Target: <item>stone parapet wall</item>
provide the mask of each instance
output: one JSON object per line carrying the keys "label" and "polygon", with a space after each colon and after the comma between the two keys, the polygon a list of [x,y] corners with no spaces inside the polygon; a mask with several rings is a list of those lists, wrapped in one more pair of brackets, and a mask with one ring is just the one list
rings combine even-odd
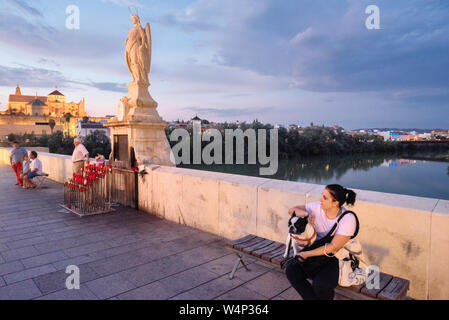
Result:
{"label": "stone parapet wall", "polygon": [[[307,202],[318,201],[324,186],[320,185],[276,180],[270,179],[178,168],[152,166],[146,169],[148,173],[143,180],[139,177],[139,209],[169,220],[204,230],[231,239],[235,239],[250,233],[276,241],[284,242],[287,234],[288,210],[292,206],[305,204],[307,195]],[[361,226],[359,238],[371,263],[379,266],[381,271],[411,280],[410,296],[417,299],[449,299],[449,202],[444,200],[383,193],[355,189],[357,196],[356,206],[350,208],[358,214]]]}
{"label": "stone parapet wall", "polygon": [[[230,239],[234,239],[251,233],[277,241],[284,242],[287,234],[288,210],[292,206],[318,200],[324,187],[320,185],[277,180],[161,166],[151,166],[146,168],[147,174],[139,180],[139,209],[163,218],[213,233]],[[375,192],[355,189],[357,196],[356,205],[352,208],[358,215],[361,226],[359,238],[371,263],[380,267],[381,271],[411,280],[410,296],[417,299],[449,299],[449,201],[443,200]],[[50,178],[61,183],[71,174],[71,161],[70,156],[40,153],[39,157],[43,163],[44,171],[50,173]],[[9,164],[9,149],[0,148],[0,164]]]}
{"label": "stone parapet wall", "polygon": [[[72,176],[72,165],[71,156],[50,153],[46,153],[41,151],[37,148],[31,147],[25,147],[28,151],[35,150],[38,154],[38,158],[41,160],[44,172],[49,174],[49,178],[53,180],[61,183],[65,182],[67,178]],[[0,148],[0,164],[5,164],[10,165],[9,157],[11,148]]]}

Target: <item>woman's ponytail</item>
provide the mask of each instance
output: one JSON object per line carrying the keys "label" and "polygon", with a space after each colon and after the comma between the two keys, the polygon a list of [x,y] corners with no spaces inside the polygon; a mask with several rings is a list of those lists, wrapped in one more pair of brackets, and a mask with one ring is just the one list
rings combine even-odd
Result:
{"label": "woman's ponytail", "polygon": [[349,205],[354,205],[354,204],[356,200],[356,194],[353,190],[347,189],[337,184],[333,184],[331,185],[327,185],[326,188],[331,194],[335,200],[339,202],[339,207],[342,207],[345,203]]}
{"label": "woman's ponytail", "polygon": [[346,199],[345,203],[349,205],[354,205],[356,198],[356,194],[353,190],[347,189],[345,189],[346,195]]}

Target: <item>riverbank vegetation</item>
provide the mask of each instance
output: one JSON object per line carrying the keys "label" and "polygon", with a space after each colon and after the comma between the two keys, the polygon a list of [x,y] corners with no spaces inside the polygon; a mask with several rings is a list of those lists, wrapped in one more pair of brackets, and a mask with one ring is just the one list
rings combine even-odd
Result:
{"label": "riverbank vegetation", "polygon": [[[10,147],[13,141],[18,141],[22,147],[45,147],[49,148],[50,153],[69,155],[73,154],[74,145],[73,143],[74,137],[68,137],[64,136],[62,131],[57,131],[52,134],[37,136],[33,134],[26,134],[22,135],[12,134],[8,134],[8,141],[3,141],[0,145],[4,147]],[[97,153],[103,154],[107,160],[111,151],[111,146],[109,137],[101,130],[96,130],[82,139],[82,142],[88,151],[91,157],[95,157]]]}
{"label": "riverbank vegetation", "polygon": [[[278,130],[278,144],[279,158],[282,159],[294,158],[299,156],[304,157],[339,155],[374,154],[385,154],[408,155],[424,154],[427,155],[434,153],[440,155],[446,153],[449,160],[449,143],[439,143],[425,144],[405,143],[398,141],[385,141],[381,136],[366,134],[350,134],[341,128],[318,126],[310,126],[299,130],[293,129],[288,129],[281,127]],[[217,127],[223,134],[225,129],[241,129],[243,132],[248,129],[253,129],[256,131],[273,129],[272,125],[255,121],[252,123],[231,124],[225,123]],[[172,147],[180,141],[170,141],[170,135],[173,130],[167,128],[166,133]],[[267,150],[269,150],[269,134],[267,134]],[[245,137],[245,156],[247,152],[247,140]],[[225,140],[222,139],[223,146],[221,150],[225,151]],[[203,147],[210,142],[202,142]],[[192,134],[192,129],[188,129],[191,136]],[[236,149],[234,140],[234,150]]]}
{"label": "riverbank vegetation", "polygon": [[[410,156],[439,157],[439,159],[449,161],[449,143],[416,144],[412,143],[404,143],[397,141],[384,141],[383,137],[369,134],[349,134],[341,128],[318,126],[310,126],[299,130],[280,127],[278,131],[278,150],[280,159],[286,159],[298,157],[328,156],[335,155],[344,156],[362,154],[392,154],[404,156]],[[8,141],[2,142],[1,146],[10,146],[11,142],[15,140],[19,141],[22,146],[33,146],[48,147],[51,153],[56,153],[70,155],[73,151],[73,137],[65,137],[60,130],[50,135],[37,136],[33,134],[16,135],[12,134],[8,135]],[[107,159],[111,149],[110,139],[101,131],[95,131],[82,140],[91,155],[101,152]],[[258,138],[257,131],[274,129],[272,125],[255,121],[251,123],[242,122],[238,125],[234,123],[225,123],[218,125],[217,129],[223,132],[227,129],[240,129],[244,132],[248,129],[254,129]],[[171,148],[180,141],[170,141],[170,135],[173,130],[167,128],[166,132]],[[267,152],[269,152],[269,131],[267,131]],[[248,142],[245,137],[245,157],[248,150]],[[222,151],[225,151],[225,139],[222,139]],[[202,149],[211,142],[202,141]],[[191,149],[193,151],[193,139],[190,139]],[[234,140],[234,156],[236,147]],[[192,129],[188,129],[191,136]]]}

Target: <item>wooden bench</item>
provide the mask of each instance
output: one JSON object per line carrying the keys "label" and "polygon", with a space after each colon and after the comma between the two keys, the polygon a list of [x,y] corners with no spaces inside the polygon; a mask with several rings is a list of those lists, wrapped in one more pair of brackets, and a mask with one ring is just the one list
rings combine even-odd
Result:
{"label": "wooden bench", "polygon": [[[232,279],[240,263],[249,271],[249,269],[242,258],[247,257],[254,258],[266,263],[281,267],[281,263],[284,259],[283,255],[285,251],[285,244],[273,241],[253,235],[248,235],[239,239],[233,241],[229,241],[225,246],[235,251],[238,257],[236,262],[230,275],[230,279]],[[337,286],[335,292],[340,295],[344,296],[351,299],[360,300],[401,300],[406,299],[406,294],[409,288],[409,280],[404,279],[380,272],[380,285],[379,289],[368,289],[364,285],[348,287],[343,287]],[[294,255],[291,249],[290,256]]]}

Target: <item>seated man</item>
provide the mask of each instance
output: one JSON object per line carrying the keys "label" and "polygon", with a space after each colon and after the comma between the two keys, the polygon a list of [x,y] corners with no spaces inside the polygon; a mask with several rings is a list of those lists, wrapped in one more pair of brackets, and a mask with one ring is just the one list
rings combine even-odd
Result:
{"label": "seated man", "polygon": [[[31,161],[29,158],[28,153],[27,153],[23,156],[22,161],[22,165],[23,171],[21,177],[21,178],[23,182],[25,176],[29,173],[31,172],[30,165],[31,165]],[[24,188],[26,188],[25,184],[23,187]]]}
{"label": "seated man", "polygon": [[32,189],[36,188],[36,186],[32,181],[33,178],[42,174],[42,165],[41,161],[37,158],[37,154],[35,151],[31,151],[30,156],[32,160],[30,166],[30,173],[29,173],[25,176],[24,177],[24,185],[26,189]]}

